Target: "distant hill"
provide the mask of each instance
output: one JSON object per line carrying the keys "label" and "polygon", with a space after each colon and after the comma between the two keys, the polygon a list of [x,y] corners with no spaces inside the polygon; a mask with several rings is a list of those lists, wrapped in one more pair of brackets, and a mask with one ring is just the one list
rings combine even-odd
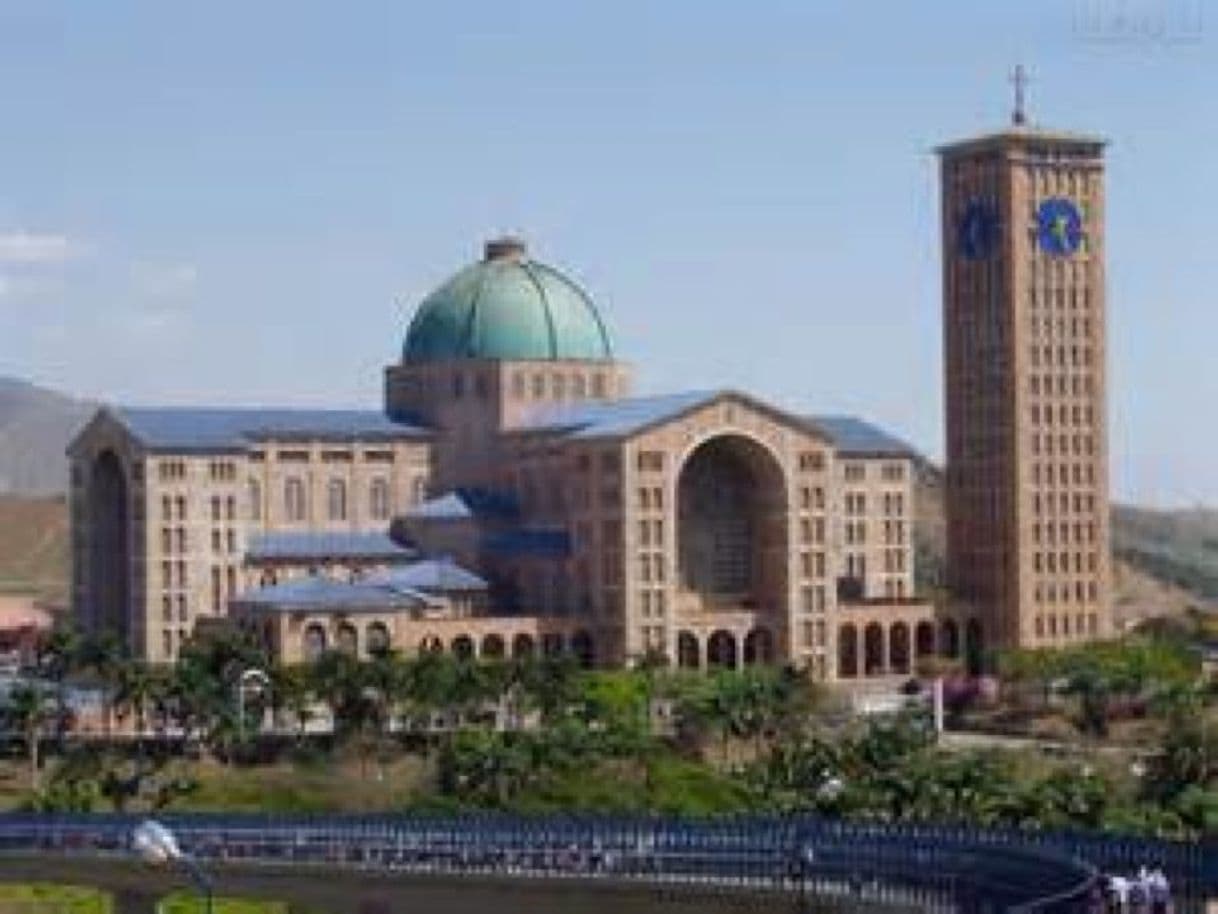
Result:
{"label": "distant hill", "polygon": [[69,581],[69,539],[67,506],[63,496],[35,497],[0,496],[0,592],[29,592],[48,602],[58,604],[66,601]]}
{"label": "distant hill", "polygon": [[66,445],[92,414],[97,406],[16,379],[0,377],[0,495],[17,495],[34,496],[63,494],[67,488],[67,464],[64,452]]}

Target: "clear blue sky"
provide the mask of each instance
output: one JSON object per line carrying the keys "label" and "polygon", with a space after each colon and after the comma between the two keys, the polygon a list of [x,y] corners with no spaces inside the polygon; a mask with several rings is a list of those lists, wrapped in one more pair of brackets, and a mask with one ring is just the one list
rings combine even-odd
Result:
{"label": "clear blue sky", "polygon": [[1010,108],[1009,69],[1020,60],[1031,70],[1030,109],[1035,122],[1109,136],[1110,371],[1114,486],[1119,496],[1152,504],[1218,503],[1217,424],[1218,256],[1218,5],[1202,0],[1051,0],[1013,3],[587,2],[199,3],[55,2],[0,3],[0,370],[77,394],[127,402],[379,405],[381,368],[395,356],[414,303],[500,231],[522,232],[538,256],[570,271],[597,299],[645,392],[734,385],[798,410],[856,412],[884,424],[936,457],[941,451],[940,293],[934,144],[1003,124]]}

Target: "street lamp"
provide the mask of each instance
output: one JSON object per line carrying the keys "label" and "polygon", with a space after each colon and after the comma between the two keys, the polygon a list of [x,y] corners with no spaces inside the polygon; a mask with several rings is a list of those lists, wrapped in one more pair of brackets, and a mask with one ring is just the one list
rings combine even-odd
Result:
{"label": "street lamp", "polygon": [[247,686],[252,684],[259,688],[268,688],[270,684],[270,678],[263,670],[256,668],[248,668],[240,674],[237,684],[237,710],[239,742],[244,744],[245,732],[245,723],[244,719],[245,707],[245,693]]}
{"label": "street lamp", "polygon": [[175,863],[179,865],[188,873],[200,894],[204,897],[206,914],[213,914],[213,884],[211,878],[204,872],[195,859],[181,850],[173,833],[162,824],[154,820],[145,820],[136,827],[132,834],[132,848],[139,857],[147,862],[157,865]]}

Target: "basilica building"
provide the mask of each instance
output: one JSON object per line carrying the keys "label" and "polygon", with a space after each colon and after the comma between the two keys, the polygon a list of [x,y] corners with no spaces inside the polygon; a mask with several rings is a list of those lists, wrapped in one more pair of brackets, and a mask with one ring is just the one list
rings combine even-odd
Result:
{"label": "basilica building", "polygon": [[940,147],[946,471],[947,594],[934,605],[915,594],[913,531],[916,456],[901,442],[856,417],[798,415],[735,389],[634,397],[632,368],[617,357],[604,315],[578,283],[531,256],[520,239],[500,238],[417,306],[398,360],[385,370],[383,410],[102,408],[70,446],[74,612],[85,630],[116,634],[136,656],[171,663],[199,627],[236,623],[256,633],[282,662],[307,662],[335,648],[356,655],[445,651],[469,658],[569,654],[587,665],[617,666],[659,657],[687,669],[784,662],[824,680],[853,682],[909,675],[923,659],[946,656],[974,666],[994,647],[1055,647],[1112,635],[1108,470],[1103,139],[1033,127],[1026,121],[1020,84],[1010,127]]}
{"label": "basilica building", "polygon": [[226,618],[254,630],[283,662],[309,661],[330,648],[365,656],[381,651],[449,651],[474,658],[569,652],[587,665],[614,666],[657,655],[690,669],[781,662],[808,668],[823,681],[910,674],[920,657],[980,651],[984,632],[977,618],[937,611],[915,595],[912,539],[914,455],[907,446],[855,417],[796,415],[741,391],[715,390],[635,397],[631,367],[617,357],[605,317],[584,290],[561,271],[532,258],[521,240],[489,241],[482,255],[419,303],[397,360],[386,369],[383,411],[103,407],[70,446],[75,611],[87,630],[111,630],[148,661],[171,663],[200,622]]}

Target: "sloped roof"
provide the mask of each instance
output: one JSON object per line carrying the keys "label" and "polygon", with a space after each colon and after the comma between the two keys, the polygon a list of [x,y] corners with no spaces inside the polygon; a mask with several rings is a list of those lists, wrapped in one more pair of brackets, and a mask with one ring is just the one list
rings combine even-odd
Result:
{"label": "sloped roof", "polygon": [[253,442],[270,439],[291,440],[316,440],[342,442],[399,440],[427,436],[428,430],[420,426],[394,421],[379,411],[293,409],[289,408],[117,407],[108,411],[144,446],[153,450],[184,451],[240,451]]}
{"label": "sloped roof", "polygon": [[914,457],[918,454],[911,446],[875,425],[853,416],[833,415],[808,417],[808,421],[824,430],[831,438],[838,453],[848,456],[887,456]]}
{"label": "sloped roof", "polygon": [[492,517],[507,518],[514,517],[520,512],[514,497],[508,494],[475,487],[460,487],[423,502],[406,512],[407,518],[430,520],[461,520],[479,517]]}
{"label": "sloped roof", "polygon": [[309,532],[273,532],[250,535],[246,549],[247,557],[254,561],[284,559],[369,558],[403,563],[417,556],[417,551],[395,541],[385,532]]}
{"label": "sloped roof", "polygon": [[408,518],[435,520],[459,520],[472,518],[474,513],[461,495],[455,491],[451,491],[427,500],[410,508],[406,513]]}
{"label": "sloped roof", "polygon": [[524,432],[566,432],[574,438],[621,437],[681,414],[688,410],[710,402],[723,394],[717,391],[697,391],[657,396],[632,398],[610,401],[588,401],[552,406],[543,406],[528,414],[513,430]]}
{"label": "sloped roof", "polygon": [[238,596],[238,601],[262,609],[274,610],[315,609],[319,610],[340,608],[345,611],[373,611],[414,607],[424,605],[428,602],[424,595],[409,591],[375,584],[369,581],[343,582],[319,576],[308,576],[248,591]]}
{"label": "sloped roof", "polygon": [[388,570],[369,577],[367,583],[398,590],[432,592],[479,591],[486,590],[489,586],[484,579],[445,558],[424,560]]}

